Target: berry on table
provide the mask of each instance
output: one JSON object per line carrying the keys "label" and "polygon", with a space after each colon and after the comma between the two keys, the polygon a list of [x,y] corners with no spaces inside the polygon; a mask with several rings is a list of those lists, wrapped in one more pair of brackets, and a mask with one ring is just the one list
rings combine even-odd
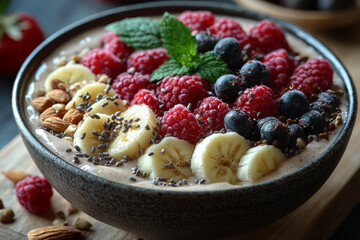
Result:
{"label": "berry on table", "polygon": [[327,125],[326,122],[325,118],[320,112],[313,110],[311,110],[302,115],[300,119],[299,120],[299,125],[305,130],[306,134],[311,135],[315,135],[323,132]]}
{"label": "berry on table", "polygon": [[105,49],[94,49],[83,57],[80,62],[83,65],[87,67],[95,74],[105,74],[111,78],[111,79],[115,79],[117,75],[123,72],[125,68],[124,64],[115,55],[109,51]]}
{"label": "berry on table", "polygon": [[137,72],[133,73],[125,72],[116,77],[112,82],[111,86],[114,90],[120,97],[121,99],[131,101],[136,93],[140,90],[143,89],[150,89],[152,88],[152,84],[150,81],[150,75],[146,74],[142,74]]}
{"label": "berry on table", "polygon": [[127,68],[131,68],[132,67],[134,68],[136,72],[139,72],[143,74],[150,74],[155,70],[167,60],[169,59],[169,56],[166,49],[164,48],[155,48],[157,49],[152,49],[141,51],[137,51],[131,54],[128,59],[127,62]]}
{"label": "berry on table", "polygon": [[251,60],[247,62],[241,67],[239,74],[241,78],[245,81],[247,87],[249,88],[253,87],[257,85],[268,85],[270,81],[271,77],[270,72],[267,66],[261,62],[257,60]]}
{"label": "berry on table", "polygon": [[243,94],[238,97],[236,101],[236,106],[240,109],[247,112],[254,118],[258,119],[270,116],[276,116],[278,113],[278,106],[274,97],[272,90],[268,87],[264,85],[259,85],[261,86],[256,86],[252,88],[247,88],[243,93]]}
{"label": "berry on table", "polygon": [[288,50],[290,49],[290,47],[287,41],[284,33],[281,27],[273,22],[267,19],[261,21],[260,22],[250,29],[250,34],[255,37],[258,38],[259,42],[259,46],[262,50],[264,53],[268,53],[274,50],[281,48]]}
{"label": "berry on table", "polygon": [[226,115],[224,119],[225,129],[229,131],[230,130],[237,133],[247,139],[254,140],[254,141],[258,140],[259,136],[258,127],[257,129],[256,122],[250,115],[243,111],[237,110],[230,110]]}
{"label": "berry on table", "polygon": [[304,113],[307,111],[309,104],[305,95],[305,94],[297,90],[291,90],[287,92],[280,98],[279,104],[279,108],[280,114],[284,115],[289,118],[294,118],[299,117]]}
{"label": "berry on table", "polygon": [[178,104],[165,113],[162,119],[161,124],[162,126],[159,133],[163,136],[169,135],[181,139],[185,140],[193,144],[195,144],[199,141],[203,134],[203,130],[196,118],[194,114],[189,111],[184,105]]}
{"label": "berry on table", "polygon": [[239,41],[239,42],[242,47],[242,43],[245,38],[246,38],[247,34],[246,33],[241,26],[236,20],[226,17],[222,17],[218,19],[217,19],[211,27],[211,31],[212,33],[220,38],[232,37]]}
{"label": "berry on table", "polygon": [[187,107],[189,103],[192,109],[196,108],[198,102],[208,95],[203,85],[203,80],[200,75],[196,74],[188,77],[188,75],[180,76],[165,77],[161,82],[161,83],[157,89],[156,94],[159,99],[164,103],[166,109],[169,109],[173,107],[178,104],[182,104]]}
{"label": "berry on table", "polygon": [[146,89],[142,89],[136,93],[131,103],[131,105],[138,104],[145,104],[149,106],[157,116],[161,116],[163,115],[163,111],[160,107],[160,102],[153,92]]}
{"label": "berry on table", "polygon": [[225,116],[230,110],[227,104],[215,97],[208,97],[204,99],[203,99],[199,107],[193,111],[200,123],[202,121],[205,132],[215,131],[219,131],[224,128],[224,118]]}
{"label": "berry on table", "polygon": [[206,32],[202,32],[197,34],[196,33],[195,37],[197,41],[197,52],[200,53],[204,53],[213,50],[215,46],[218,41],[217,37],[214,35],[209,34],[211,33]]}
{"label": "berry on table", "polygon": [[236,99],[238,97],[239,93],[245,89],[245,85],[244,81],[243,81],[236,76],[232,74],[225,74],[217,79],[213,87],[214,87],[214,91],[216,96],[225,102],[229,103],[233,103]]}
{"label": "berry on table", "polygon": [[260,136],[262,140],[266,140],[268,144],[271,144],[278,148],[283,149],[288,146],[289,142],[289,130],[286,125],[279,121],[271,120],[270,121],[266,121],[262,126],[260,130]]}
{"label": "berry on table", "polygon": [[214,54],[215,56],[219,56],[224,62],[228,64],[229,68],[235,71],[241,68],[242,63],[243,65],[242,56],[242,52],[241,47],[237,40],[235,38],[231,37],[225,37],[227,38],[220,39],[216,44],[214,48]]}
{"label": "berry on table", "polygon": [[40,213],[44,212],[50,208],[51,202],[51,198],[53,193],[52,191],[52,187],[44,177],[36,176],[30,176],[21,181],[16,184],[16,196],[20,204],[26,209],[31,212],[36,213]]}
{"label": "berry on table", "polygon": [[215,17],[214,16],[210,11],[194,11],[188,10],[181,13],[178,19],[179,21],[183,22],[185,26],[189,27],[192,31],[204,31],[212,25],[213,25],[215,21]]}
{"label": "berry on table", "polygon": [[124,42],[120,41],[119,37],[116,33],[109,31],[102,39],[102,44],[103,48],[111,52],[116,56],[123,62],[125,62],[132,52],[134,52],[134,48],[129,46]]}

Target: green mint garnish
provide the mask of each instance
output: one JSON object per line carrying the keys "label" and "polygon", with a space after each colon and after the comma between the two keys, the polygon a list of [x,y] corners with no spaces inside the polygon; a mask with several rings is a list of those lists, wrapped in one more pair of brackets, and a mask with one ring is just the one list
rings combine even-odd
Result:
{"label": "green mint garnish", "polygon": [[6,11],[8,7],[10,4],[10,0],[1,0],[0,3],[0,15],[3,15]]}
{"label": "green mint garnish", "polygon": [[197,42],[195,38],[191,33],[191,30],[187,27],[175,17],[165,11],[160,24],[155,20],[148,18],[141,17],[135,18],[129,18],[107,25],[106,29],[120,35],[120,40],[135,48],[137,50],[142,50],[155,48],[163,46],[167,49],[170,59],[152,73],[151,81],[156,81],[168,76],[181,75],[190,75],[198,73],[204,78],[211,81],[216,81],[220,76],[230,72],[227,64],[218,57],[214,56],[213,51],[198,55],[197,52]]}
{"label": "green mint garnish", "polygon": [[165,12],[161,21],[160,27],[161,35],[163,41],[163,45],[167,50],[170,57],[174,59],[179,63],[186,66],[192,66],[196,63],[198,59],[197,52],[197,42],[194,36],[191,35],[191,30],[187,27],[175,17],[166,12]]}
{"label": "green mint garnish", "polygon": [[133,47],[137,50],[142,50],[154,48],[157,48],[161,46],[160,35],[160,25],[158,21],[149,18],[141,17],[135,18],[127,18],[123,20],[112,23],[106,26],[105,29],[114,32],[120,36],[121,41],[125,42],[129,45]]}

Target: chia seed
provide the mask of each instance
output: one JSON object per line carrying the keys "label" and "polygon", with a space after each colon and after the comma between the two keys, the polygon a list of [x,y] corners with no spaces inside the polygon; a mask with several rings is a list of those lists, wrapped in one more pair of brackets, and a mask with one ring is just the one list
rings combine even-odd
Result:
{"label": "chia seed", "polygon": [[128,176],[128,179],[133,182],[137,181],[136,180],[134,177],[130,176]]}
{"label": "chia seed", "polygon": [[77,145],[76,145],[73,147],[77,150],[75,151],[81,152],[81,150],[79,146]]}

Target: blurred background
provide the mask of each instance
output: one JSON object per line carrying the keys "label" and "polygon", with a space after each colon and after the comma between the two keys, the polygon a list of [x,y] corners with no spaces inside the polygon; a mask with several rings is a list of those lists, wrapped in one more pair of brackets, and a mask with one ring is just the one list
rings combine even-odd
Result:
{"label": "blurred background", "polygon": [[[264,12],[293,22],[299,24],[316,36],[332,49],[344,63],[349,70],[354,80],[360,80],[359,71],[355,71],[358,67],[360,56],[360,44],[359,3],[354,0],[274,0],[270,1],[250,0],[211,0],[217,2],[238,5],[255,10]],[[0,0],[0,14],[2,10],[6,14],[14,12],[27,12],[35,18],[43,31],[38,32],[37,35],[44,35],[37,40],[40,42],[45,38],[71,23],[90,15],[108,9],[129,4],[139,3],[145,1],[127,0],[57,0],[53,1],[45,0]],[[14,47],[10,56],[6,56],[3,48],[10,47],[2,43],[0,31],[0,80],[2,84],[0,88],[0,150],[19,133],[13,119],[11,107],[11,97],[12,87],[17,71],[10,68],[8,59],[12,59],[12,55],[21,54],[19,53],[14,54]],[[350,214],[343,223],[332,236],[331,239],[360,239],[360,205],[358,205]],[[10,3],[5,10],[5,3]],[[25,43],[23,47],[29,48]],[[183,1],[185,6],[187,1]]]}

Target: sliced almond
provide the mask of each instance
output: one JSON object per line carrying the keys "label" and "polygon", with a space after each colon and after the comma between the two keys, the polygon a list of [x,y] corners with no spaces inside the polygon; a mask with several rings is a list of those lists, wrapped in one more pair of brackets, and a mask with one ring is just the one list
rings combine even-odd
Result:
{"label": "sliced almond", "polygon": [[18,170],[5,170],[1,172],[10,180],[15,184],[29,176],[31,176],[31,174]]}
{"label": "sliced almond", "polygon": [[62,118],[66,112],[64,104],[54,104],[54,105],[48,108],[39,116],[43,121],[48,118],[51,117],[57,117]]}
{"label": "sliced almond", "polygon": [[42,124],[42,126],[48,129],[53,130],[53,131],[58,133],[63,132],[67,129],[68,125],[68,123],[64,120],[58,117],[48,117],[50,118],[46,118]]}
{"label": "sliced almond", "polygon": [[46,240],[65,239],[63,240],[72,239],[77,239],[81,238],[82,234],[81,231],[78,230],[72,227],[66,226],[45,226],[47,227],[43,227],[37,228],[32,230],[27,233],[27,236],[29,240]]}
{"label": "sliced almond", "polygon": [[71,99],[70,95],[65,91],[60,89],[54,89],[50,91],[47,94],[48,97],[53,100],[57,103],[60,103],[67,104]]}
{"label": "sliced almond", "polygon": [[63,120],[64,120],[69,124],[78,124],[83,118],[84,112],[80,110],[73,108],[72,108],[64,115]]}
{"label": "sliced almond", "polygon": [[31,103],[31,104],[37,111],[41,113],[54,104],[54,101],[47,97],[43,96],[42,96],[34,99]]}

